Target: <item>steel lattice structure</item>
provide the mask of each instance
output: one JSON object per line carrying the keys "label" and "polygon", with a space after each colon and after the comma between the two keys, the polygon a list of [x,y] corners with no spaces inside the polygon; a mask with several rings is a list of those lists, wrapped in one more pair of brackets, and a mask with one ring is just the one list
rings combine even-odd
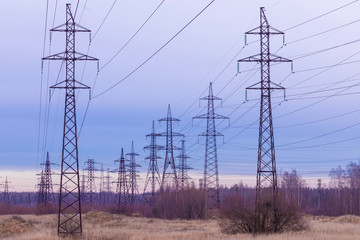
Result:
{"label": "steel lattice structure", "polygon": [[212,83],[210,82],[209,88],[209,92],[208,96],[200,99],[201,100],[206,100],[208,103],[207,109],[207,113],[199,115],[192,119],[207,119],[207,127],[206,131],[198,136],[206,136],[205,156],[204,179],[204,187],[206,194],[205,200],[207,208],[218,208],[220,205],[219,182],[218,169],[218,163],[217,146],[216,137],[224,135],[216,131],[216,127],[215,122],[216,119],[229,119],[229,118],[215,113],[214,106],[214,101],[222,99],[213,95]]}
{"label": "steel lattice structure", "polygon": [[52,175],[51,168],[51,164],[49,156],[49,152],[47,152],[47,155],[45,163],[40,164],[45,166],[41,173],[40,174],[40,182],[38,185],[39,190],[38,192],[37,201],[37,205],[40,207],[48,207],[55,204],[55,200],[53,192]]}
{"label": "steel lattice structure", "polygon": [[192,169],[187,163],[187,159],[191,158],[186,154],[185,143],[186,142],[185,140],[181,140],[181,143],[180,154],[177,156],[176,157],[179,161],[177,168],[178,170],[178,177],[180,189],[183,190],[189,187],[188,179],[190,178],[188,175],[188,170]]}
{"label": "steel lattice structure", "polygon": [[178,189],[178,181],[174,157],[174,149],[179,149],[173,146],[173,138],[176,137],[183,137],[184,135],[180,133],[173,132],[173,122],[177,122],[181,120],[171,117],[171,112],[170,103],[168,106],[168,110],[167,117],[165,118],[160,119],[159,122],[163,122],[162,121],[166,122],[167,127],[165,133],[161,133],[160,136],[166,137],[166,145],[165,150],[166,152],[165,157],[163,174],[161,184],[160,191],[164,191],[165,186],[166,187],[170,187],[174,188],[177,193]]}
{"label": "steel lattice structure", "polygon": [[133,206],[136,202],[136,195],[139,195],[137,180],[138,175],[137,172],[136,168],[141,167],[141,165],[137,164],[136,163],[136,156],[139,156],[139,154],[135,153],[134,144],[133,140],[132,143],[131,152],[126,154],[126,155],[130,157],[130,159],[129,164],[127,164],[129,171],[128,175],[129,177],[129,194],[130,206]]}
{"label": "steel lattice structure", "polygon": [[96,202],[96,190],[95,175],[95,171],[99,170],[95,168],[95,163],[98,163],[93,159],[89,159],[84,163],[87,164],[87,167],[83,170],[87,171],[87,177],[86,175],[87,180],[86,189],[87,202],[89,203],[90,207],[93,207]]}
{"label": "steel lattice structure", "polygon": [[[160,189],[161,182],[160,178],[161,179],[157,163],[157,159],[161,159],[161,157],[157,155],[157,152],[164,149],[164,147],[156,144],[156,138],[160,136],[160,134],[156,133],[155,132],[155,124],[153,120],[152,125],[152,131],[150,134],[146,135],[147,138],[150,137],[150,145],[149,145],[143,148],[150,151],[150,155],[144,159],[149,160],[149,164],[148,171],[145,182],[144,191],[143,193],[145,200],[149,205],[153,205],[155,198],[157,194],[156,189],[157,185]],[[150,191],[148,190],[150,184]]]}
{"label": "steel lattice structure", "polygon": [[75,80],[75,65],[76,61],[84,61],[88,60],[95,61],[99,60],[76,51],[75,38],[77,32],[85,32],[90,33],[90,30],[83,27],[76,23],[71,11],[71,4],[66,4],[66,23],[63,24],[50,30],[52,32],[66,32],[66,48],[65,52],[59,53],[43,58],[42,60],[56,60],[65,61],[66,69],[66,79],[52,86],[52,89],[66,89],[63,136],[60,188],[59,208],[58,217],[58,236],[82,236],[82,228],[81,207],[79,181],[79,171],[77,134],[75,94],[77,89],[89,89],[91,88]]}
{"label": "steel lattice structure", "polygon": [[257,203],[262,193],[266,191],[273,194],[276,201],[277,193],[277,178],[275,154],[271,101],[271,92],[275,90],[286,90],[281,86],[270,81],[270,64],[273,62],[293,62],[290,60],[270,53],[270,35],[275,35],[284,34],[284,33],[270,26],[265,15],[265,10],[262,6],[260,9],[260,26],[245,33],[248,34],[253,34],[260,35],[260,49],[261,53],[253,56],[238,60],[238,62],[255,62],[260,63],[261,73],[261,81],[247,88],[247,90],[261,90],[260,115],[258,151],[257,173],[256,196],[256,201]]}
{"label": "steel lattice structure", "polygon": [[3,202],[7,205],[9,206],[11,205],[9,191],[9,182],[7,178],[7,176],[6,176],[4,184],[3,198]]}
{"label": "steel lattice structure", "polygon": [[123,149],[123,148],[121,150],[121,156],[119,160],[115,160],[115,162],[119,162],[119,168],[117,169],[116,170],[118,174],[117,186],[116,193],[115,203],[117,204],[117,209],[118,213],[125,213],[127,210],[129,202],[128,197],[129,190],[128,187],[127,174],[125,160]]}

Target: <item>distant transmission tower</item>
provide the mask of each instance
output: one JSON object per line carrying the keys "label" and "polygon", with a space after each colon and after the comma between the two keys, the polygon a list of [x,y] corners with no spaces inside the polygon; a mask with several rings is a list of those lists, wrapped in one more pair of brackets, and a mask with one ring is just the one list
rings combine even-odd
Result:
{"label": "distant transmission tower", "polygon": [[136,164],[136,160],[135,157],[140,155],[136,153],[135,154],[134,143],[132,140],[132,145],[131,152],[127,154],[126,155],[130,157],[130,161],[128,165],[129,173],[128,172],[129,178],[129,186],[128,184],[129,190],[130,206],[134,206],[134,205],[136,202],[136,196],[139,195],[137,179],[138,176],[136,168],[141,167],[140,165]]}
{"label": "distant transmission tower", "polygon": [[93,207],[96,202],[95,196],[96,192],[95,175],[95,171],[99,170],[95,168],[95,163],[96,163],[94,159],[89,159],[84,163],[87,164],[87,167],[83,170],[87,171],[87,182],[86,187],[87,199],[90,206]]}
{"label": "distant transmission tower", "polygon": [[9,182],[7,178],[7,175],[4,183],[3,199],[3,201],[6,205],[10,206],[11,202],[10,203],[9,187]]}
{"label": "distant transmission tower", "polygon": [[212,83],[210,82],[209,88],[209,92],[208,96],[200,99],[201,100],[208,100],[207,113],[193,117],[193,119],[207,119],[207,127],[206,131],[198,136],[206,136],[205,157],[204,180],[204,189],[206,194],[205,201],[205,205],[208,208],[218,208],[220,205],[219,180],[218,171],[218,165],[217,148],[216,137],[224,135],[216,131],[216,127],[215,122],[216,119],[229,119],[229,118],[215,113],[214,106],[214,101],[222,99],[213,95]]}
{"label": "distant transmission tower", "polygon": [[261,90],[260,117],[259,133],[258,152],[257,173],[256,196],[256,201],[258,204],[261,194],[273,194],[275,202],[278,190],[277,192],[277,178],[274,141],[272,115],[271,96],[271,92],[275,90],[286,90],[281,86],[270,81],[270,64],[273,62],[291,62],[293,61],[270,53],[270,35],[283,34],[284,33],[270,26],[265,15],[265,10],[262,6],[260,9],[260,26],[245,33],[248,34],[253,34],[260,35],[260,47],[261,53],[253,56],[238,60],[238,62],[255,62],[260,63],[261,71],[261,81],[247,88],[250,90]]}
{"label": "distant transmission tower", "polygon": [[40,175],[40,182],[38,186],[39,188],[37,199],[37,203],[39,207],[48,207],[55,204],[55,200],[53,192],[52,175],[51,169],[51,165],[52,163],[50,161],[49,154],[47,151],[47,155],[45,163],[40,164],[45,166]]}
{"label": "distant transmission tower", "polygon": [[66,51],[43,58],[42,60],[56,60],[65,61],[66,71],[66,79],[52,86],[53,89],[66,89],[64,120],[62,158],[61,167],[60,190],[58,221],[58,235],[63,237],[70,236],[82,236],[81,202],[80,200],[79,175],[78,150],[77,137],[76,112],[75,94],[76,89],[89,89],[91,88],[75,80],[75,62],[89,60],[94,61],[98,61],[98,59],[79,53],[75,49],[75,36],[77,32],[89,32],[91,31],[74,22],[74,18],[71,12],[71,4],[66,4],[66,23],[49,30],[52,32],[66,32]]}
{"label": "distant transmission tower", "polygon": [[185,144],[185,140],[181,140],[181,145],[180,154],[176,157],[179,161],[179,164],[177,168],[178,170],[178,178],[181,191],[189,187],[188,178],[189,180],[188,171],[188,170],[192,169],[187,163],[187,159],[190,158],[186,153]]}
{"label": "distant transmission tower", "polygon": [[172,118],[171,114],[170,103],[168,106],[168,110],[167,117],[165,118],[160,119],[159,122],[164,121],[166,122],[167,126],[166,132],[161,134],[161,136],[165,136],[166,138],[166,146],[165,148],[166,152],[164,166],[163,174],[161,184],[160,190],[163,191],[166,186],[173,187],[175,187],[176,193],[178,190],[178,180],[177,176],[175,163],[174,159],[174,155],[173,151],[178,148],[173,146],[173,138],[176,137],[183,137],[184,135],[180,133],[173,132],[173,130],[172,123],[180,121],[179,119],[173,118]]}
{"label": "distant transmission tower", "polygon": [[119,162],[119,167],[116,171],[118,172],[118,179],[116,183],[117,183],[116,196],[115,203],[116,201],[118,213],[124,213],[127,211],[128,203],[128,190],[127,175],[125,161],[124,153],[122,147],[121,152],[121,156],[119,160],[115,160],[115,162]]}
{"label": "distant transmission tower", "polygon": [[[160,184],[161,178],[160,176],[158,167],[157,162],[158,159],[162,159],[157,154],[158,150],[162,150],[165,148],[164,147],[156,144],[156,137],[157,137],[161,136],[159,135],[161,134],[155,133],[155,125],[153,120],[152,125],[152,132],[145,137],[151,137],[150,145],[149,145],[143,148],[146,149],[150,151],[150,155],[144,159],[149,160],[149,164],[148,171],[145,182],[144,191],[144,196],[145,200],[150,206],[154,203],[156,195],[157,195],[156,190],[157,185],[160,189]],[[148,189],[150,184],[150,190]]]}

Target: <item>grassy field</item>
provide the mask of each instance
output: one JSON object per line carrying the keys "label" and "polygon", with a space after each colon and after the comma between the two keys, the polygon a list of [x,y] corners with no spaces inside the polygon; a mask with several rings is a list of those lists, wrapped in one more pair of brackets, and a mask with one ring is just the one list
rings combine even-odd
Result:
{"label": "grassy field", "polygon": [[[252,240],[256,239],[271,240],[287,240],[291,239],[298,240],[360,240],[360,217],[350,216],[345,216],[336,218],[322,217],[307,217],[309,225],[309,230],[299,232],[278,234],[274,235],[261,235],[255,236],[247,234],[241,234],[229,236],[221,233],[216,220],[201,221],[167,220],[153,219],[112,215],[104,213],[92,212],[84,215],[84,235],[83,239],[104,240],[116,239],[119,240],[165,240],[186,239],[203,240],[214,239],[218,240],[231,239]],[[63,239],[56,236],[56,228],[57,224],[55,215],[36,216],[32,215],[20,215],[16,216],[8,215],[0,216],[0,238],[12,240],[42,240]]]}

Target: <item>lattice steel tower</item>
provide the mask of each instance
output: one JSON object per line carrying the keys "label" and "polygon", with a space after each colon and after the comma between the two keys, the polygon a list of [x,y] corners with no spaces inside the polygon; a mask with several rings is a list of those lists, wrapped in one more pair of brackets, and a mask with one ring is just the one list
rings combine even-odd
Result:
{"label": "lattice steel tower", "polygon": [[47,152],[47,155],[45,163],[40,164],[44,166],[45,166],[40,175],[40,182],[38,186],[39,188],[37,199],[37,202],[38,206],[43,207],[48,207],[54,204],[55,204],[55,200],[53,192],[52,175],[51,168],[51,164],[49,156],[49,152]]}
{"label": "lattice steel tower", "polygon": [[179,160],[178,168],[177,166],[178,172],[178,177],[180,189],[183,190],[189,187],[188,178],[189,180],[188,171],[188,170],[192,169],[187,163],[187,159],[191,158],[186,154],[185,143],[186,142],[185,140],[181,140],[181,144],[180,153],[178,156],[175,157]]}
{"label": "lattice steel tower", "polygon": [[88,166],[83,170],[87,171],[87,177],[86,192],[87,200],[90,206],[93,207],[96,202],[96,198],[95,196],[96,192],[95,173],[98,169],[95,168],[95,163],[96,163],[94,159],[89,159],[84,163]]}
{"label": "lattice steel tower", "polygon": [[137,164],[136,163],[136,156],[139,156],[139,154],[135,153],[134,144],[133,140],[132,143],[131,152],[126,154],[126,155],[130,157],[130,160],[128,166],[127,164],[129,171],[129,195],[130,205],[133,206],[136,202],[136,195],[139,195],[137,180],[138,175],[137,172],[136,168],[141,167],[141,165]]}
{"label": "lattice steel tower", "polygon": [[119,162],[119,167],[116,171],[118,172],[118,176],[116,193],[117,195],[115,199],[117,206],[118,213],[124,213],[127,211],[128,203],[128,187],[127,176],[125,160],[123,149],[123,148],[121,150],[121,156],[119,160],[115,160],[115,162]]}
{"label": "lattice steel tower", "polygon": [[75,51],[75,36],[77,32],[86,32],[90,33],[90,31],[76,23],[71,11],[71,4],[66,4],[66,23],[63,24],[50,30],[52,32],[66,32],[66,51],[43,58],[43,60],[56,60],[65,61],[66,71],[66,79],[63,81],[52,86],[53,89],[66,89],[65,103],[62,156],[59,205],[58,220],[58,235],[63,236],[81,236],[82,232],[81,203],[80,199],[79,176],[78,150],[77,137],[76,112],[75,95],[76,89],[89,89],[91,88],[75,80],[75,62],[88,60],[95,61],[99,61],[97,59]]}
{"label": "lattice steel tower", "polygon": [[256,202],[258,202],[260,195],[265,191],[273,194],[275,200],[277,195],[277,178],[275,154],[272,115],[271,96],[271,92],[275,90],[286,90],[281,86],[270,81],[270,64],[273,62],[293,62],[290,60],[270,53],[270,35],[284,34],[284,33],[270,26],[265,15],[265,10],[262,6],[260,9],[260,26],[245,33],[248,34],[253,34],[260,35],[260,49],[261,53],[253,56],[238,60],[238,62],[255,62],[260,63],[261,73],[261,81],[247,88],[250,90],[261,90],[260,115],[258,151],[257,173],[256,196]]}
{"label": "lattice steel tower", "polygon": [[176,137],[183,137],[184,135],[180,133],[173,132],[173,122],[177,122],[181,120],[174,118],[172,118],[170,104],[168,106],[168,110],[167,117],[165,118],[160,119],[159,122],[164,121],[166,122],[167,126],[166,132],[165,133],[161,133],[160,136],[162,136],[166,137],[166,145],[165,149],[166,153],[165,158],[163,174],[161,184],[160,191],[164,191],[164,188],[168,186],[169,187],[175,188],[176,193],[178,190],[178,180],[177,176],[175,163],[174,159],[174,155],[173,151],[178,148],[173,146],[173,138]]}
{"label": "lattice steel tower", "polygon": [[[157,195],[156,190],[157,185],[160,189],[161,182],[160,184],[161,179],[158,167],[157,162],[158,159],[162,159],[157,154],[158,150],[162,150],[165,148],[164,147],[156,144],[156,137],[157,137],[161,136],[159,135],[161,134],[155,133],[155,124],[153,120],[152,125],[152,131],[150,134],[146,135],[146,138],[150,137],[151,138],[150,145],[149,145],[143,148],[150,151],[150,155],[144,159],[149,160],[149,164],[148,171],[145,182],[144,190],[143,194],[146,202],[150,205],[154,203],[156,195]],[[149,184],[151,188],[149,192]]]}
{"label": "lattice steel tower", "polygon": [[7,205],[10,206],[11,202],[10,203],[9,188],[9,182],[7,178],[7,176],[6,176],[4,184],[3,198],[3,202]]}
{"label": "lattice steel tower", "polygon": [[207,97],[200,98],[200,100],[206,100],[208,103],[207,109],[207,113],[199,115],[192,119],[207,119],[207,127],[206,131],[198,136],[206,136],[205,156],[204,179],[204,189],[206,194],[205,201],[205,206],[208,208],[218,208],[220,205],[219,183],[218,168],[217,144],[216,139],[217,136],[222,136],[224,135],[216,131],[216,127],[215,122],[216,119],[229,119],[229,118],[215,113],[214,104],[214,100],[220,100],[222,99],[213,95],[212,82],[210,82],[209,89],[209,93]]}

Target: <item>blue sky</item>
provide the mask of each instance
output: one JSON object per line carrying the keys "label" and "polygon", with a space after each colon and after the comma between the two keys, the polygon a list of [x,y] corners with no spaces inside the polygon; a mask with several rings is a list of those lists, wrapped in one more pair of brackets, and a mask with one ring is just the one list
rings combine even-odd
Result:
{"label": "blue sky", "polygon": [[[259,104],[259,92],[248,92],[249,101],[243,104],[245,97],[245,88],[259,81],[258,65],[242,63],[240,67],[242,73],[235,76],[237,69],[235,60],[259,53],[258,41],[244,46],[244,32],[259,25],[259,7],[264,6],[271,25],[285,32],[287,46],[283,46],[283,37],[271,37],[271,50],[279,55],[294,60],[294,74],[287,63],[272,66],[271,79],[287,88],[287,101],[283,101],[282,92],[274,93],[273,106],[277,166],[279,172],[297,169],[299,173],[308,178],[326,177],[331,168],[358,160],[359,150],[359,126],[360,108],[357,103],[360,77],[356,61],[360,59],[360,41],[358,9],[360,5],[359,1],[302,1],[298,0],[250,1],[227,0],[215,2],[161,52],[129,78],[110,91],[92,100],[79,140],[79,154],[81,167],[89,157],[103,163],[106,168],[116,168],[112,161],[120,156],[121,146],[128,152],[134,139],[142,172],[146,171],[147,163],[144,159],[148,153],[142,150],[148,143],[145,137],[151,130],[151,122],[166,116],[167,104],[171,104],[173,117],[180,117],[181,122],[175,125],[175,130],[186,134],[188,153],[192,158],[188,163],[194,167],[194,175],[203,172],[204,140],[200,138],[199,145],[197,135],[205,130],[206,122],[197,120],[191,125],[192,117],[204,112],[205,101],[199,106],[197,99],[205,95],[210,81],[214,81],[214,93],[223,99],[223,108],[217,107],[217,113],[231,117],[231,124],[229,128],[226,122],[219,124],[218,130],[225,135],[224,142],[219,137],[219,170],[221,175],[239,175],[235,182],[242,180],[240,175],[251,175],[255,177],[256,169]],[[51,161],[59,163],[61,150],[64,92],[55,91],[47,106],[47,84],[52,85],[56,80],[60,67],[59,63],[44,63],[43,85],[40,93],[41,62],[44,34],[46,1],[5,1],[0,11],[0,17],[3,34],[1,41],[1,65],[2,93],[0,97],[0,125],[2,136],[0,140],[0,155],[1,171],[38,171],[46,151],[50,151]],[[100,71],[93,95],[103,92],[129,73],[167,41],[210,1],[167,0],[134,39],[114,60]],[[114,1],[98,1],[88,0],[84,9],[85,1],[80,0],[77,21],[94,32],[99,29],[89,49],[89,55],[100,58],[100,68],[117,52],[161,1],[117,1],[103,25],[99,27]],[[65,22],[65,1],[59,0],[55,16],[55,1],[49,1],[49,7],[45,46],[45,55],[63,51],[65,39],[61,33],[53,34],[51,48],[49,44],[49,29]],[[96,76],[96,63],[89,62],[85,68],[83,81],[92,87]],[[82,122],[88,98],[88,92],[82,92],[78,97],[78,124]],[[88,48],[88,36],[79,34],[77,38],[77,50],[86,54]],[[40,94],[42,98],[40,145],[38,139]],[[48,128],[44,127],[45,115],[44,110],[50,107]],[[84,65],[80,62],[77,66],[77,79],[81,78]],[[165,132],[165,123],[155,125],[158,132]],[[325,15],[321,15],[351,2],[348,6]],[[258,40],[257,36],[248,36],[248,43]],[[302,25],[297,24],[319,17]],[[16,187],[16,176],[11,176]],[[58,76],[64,78],[64,69]],[[318,51],[339,46],[331,50]],[[72,2],[74,9],[77,1]]]}

